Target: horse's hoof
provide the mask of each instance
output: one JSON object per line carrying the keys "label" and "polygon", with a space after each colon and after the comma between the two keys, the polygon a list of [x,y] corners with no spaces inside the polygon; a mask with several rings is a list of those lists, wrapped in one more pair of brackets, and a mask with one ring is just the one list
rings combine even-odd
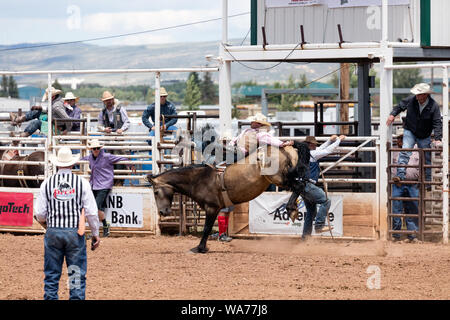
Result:
{"label": "horse's hoof", "polygon": [[293,211],[290,213],[290,218],[292,221],[293,224],[295,221],[298,217],[298,215],[299,215],[297,210]]}
{"label": "horse's hoof", "polygon": [[194,253],[206,253],[210,250],[207,248],[203,248],[195,247],[190,250],[190,251]]}

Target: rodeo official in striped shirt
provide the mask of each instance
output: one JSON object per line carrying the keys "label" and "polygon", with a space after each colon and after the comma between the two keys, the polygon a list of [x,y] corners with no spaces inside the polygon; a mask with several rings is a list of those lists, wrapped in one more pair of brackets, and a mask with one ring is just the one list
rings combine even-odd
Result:
{"label": "rodeo official in striped shirt", "polygon": [[58,299],[59,282],[65,257],[69,276],[70,300],[85,300],[85,294],[87,263],[86,244],[84,232],[85,226],[85,218],[87,218],[93,236],[92,251],[100,245],[99,230],[99,222],[97,214],[97,205],[88,181],[72,173],[72,167],[79,159],[79,155],[73,155],[69,147],[62,147],[56,156],[50,156],[51,162],[58,167],[58,172],[48,178],[42,183],[37,201],[37,209],[36,220],[47,227],[44,242],[44,300]]}

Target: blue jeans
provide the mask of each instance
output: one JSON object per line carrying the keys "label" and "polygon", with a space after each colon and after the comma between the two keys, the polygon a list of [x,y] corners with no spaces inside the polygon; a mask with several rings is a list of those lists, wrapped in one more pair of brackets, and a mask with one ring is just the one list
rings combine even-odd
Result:
{"label": "blue jeans", "polygon": [[[307,182],[304,191],[301,195],[305,203],[306,210],[307,210],[305,218],[303,233],[302,238],[311,235],[312,231],[312,225],[315,217],[315,226],[318,228],[322,228],[325,224],[326,217],[327,213],[330,208],[331,204],[331,200],[327,198],[325,192],[314,184],[310,182]],[[317,205],[319,205],[319,210],[317,214]]]}
{"label": "blue jeans", "polygon": [[30,134],[30,135],[37,131],[39,129],[40,131],[41,127],[41,120],[37,119],[34,119],[34,120],[30,122],[24,130],[26,132]]}
{"label": "blue jeans", "polygon": [[[429,137],[421,139],[415,137],[411,131],[405,129],[403,136],[403,148],[414,148],[414,145],[417,144],[418,148],[431,148],[431,138]],[[408,165],[409,161],[412,151],[402,151],[399,155],[397,164]],[[397,176],[404,181],[406,173],[406,167],[398,167],[397,170]],[[431,164],[431,152],[425,152],[425,161],[427,165]],[[426,177],[426,181],[431,181],[431,168],[427,168],[425,173]]]}
{"label": "blue jeans", "polygon": [[[167,130],[177,130],[177,127],[175,126],[170,126],[165,129]],[[155,131],[153,130],[151,130],[149,134],[149,136],[153,137],[154,135],[155,137]],[[152,145],[151,140],[149,140],[146,142],[150,145]]]}
{"label": "blue jeans", "polygon": [[87,263],[85,236],[78,236],[76,228],[48,228],[44,238],[44,300],[58,300],[58,295],[59,281],[61,276],[63,263],[65,258],[68,271],[70,290],[70,300],[85,300],[85,291]]}
{"label": "blue jeans", "polygon": [[[152,165],[150,164],[148,165],[143,165],[143,167],[142,168],[146,170],[152,170]],[[175,126],[170,126],[165,130],[177,130],[177,127]],[[155,132],[156,131],[152,130],[149,132],[149,136],[153,137],[154,135],[155,137]],[[148,145],[152,146],[152,140],[147,140]],[[150,150],[149,153],[149,155],[152,155],[152,150]],[[168,166],[170,165],[166,165],[166,168],[170,167]],[[167,154],[167,153],[168,150],[164,151],[166,152],[165,154]]]}
{"label": "blue jeans", "polygon": [[[392,206],[392,210],[393,214],[400,214],[404,211],[405,214],[418,214],[418,201],[408,201],[394,200]],[[404,197],[419,198],[419,190],[417,185],[403,185],[399,187],[394,184],[392,191],[392,197]],[[405,220],[406,222],[407,230],[412,231],[418,231],[418,218],[407,217]],[[402,221],[400,217],[393,217],[393,230],[401,230],[402,225]],[[414,239],[415,235],[411,234],[407,234],[409,239]],[[400,234],[393,234],[393,238],[400,238]]]}
{"label": "blue jeans", "polygon": [[39,119],[40,116],[42,111],[40,110],[31,110],[25,113],[25,121],[29,121],[33,119]]}

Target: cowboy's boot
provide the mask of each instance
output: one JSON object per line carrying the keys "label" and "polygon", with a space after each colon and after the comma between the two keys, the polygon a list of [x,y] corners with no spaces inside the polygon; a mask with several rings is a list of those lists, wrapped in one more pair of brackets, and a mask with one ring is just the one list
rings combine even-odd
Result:
{"label": "cowboy's boot", "polygon": [[10,113],[10,116],[11,124],[14,126],[20,125],[22,122],[26,121],[26,116],[24,115],[18,116],[18,115],[14,113]]}
{"label": "cowboy's boot", "polygon": [[12,112],[10,112],[9,117],[10,117],[11,125],[14,126],[16,125],[15,119],[16,119],[17,116],[18,115]]}
{"label": "cowboy's boot", "polygon": [[[26,137],[30,136],[30,133],[26,132],[21,132],[19,136],[20,137]],[[17,139],[19,140],[12,140],[12,146],[17,146],[21,140],[22,139]],[[11,137],[15,137],[15,135],[12,131],[10,134]]]}
{"label": "cowboy's boot", "polygon": [[22,122],[26,121],[26,116],[24,115],[20,115],[22,116],[17,116],[15,119],[15,121],[16,125],[20,125]]}

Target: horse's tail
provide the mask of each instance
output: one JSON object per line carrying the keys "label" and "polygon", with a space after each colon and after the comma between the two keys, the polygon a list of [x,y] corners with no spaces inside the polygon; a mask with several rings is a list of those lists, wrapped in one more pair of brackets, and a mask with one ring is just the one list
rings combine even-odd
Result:
{"label": "horse's tail", "polygon": [[304,185],[298,181],[301,180],[306,180],[309,173],[310,151],[307,143],[294,141],[293,147],[297,150],[298,158],[297,164],[295,166],[288,168],[287,175],[286,173],[284,184],[292,191],[297,193],[303,190]]}

